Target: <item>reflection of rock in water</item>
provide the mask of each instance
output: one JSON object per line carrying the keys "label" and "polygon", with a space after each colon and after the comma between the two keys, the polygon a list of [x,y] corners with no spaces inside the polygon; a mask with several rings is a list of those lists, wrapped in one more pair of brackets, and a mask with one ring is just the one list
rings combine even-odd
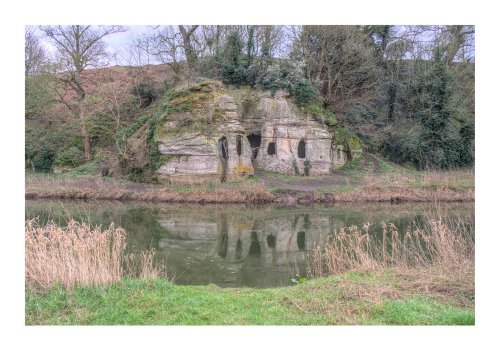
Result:
{"label": "reflection of rock in water", "polygon": [[[167,259],[167,270],[176,276],[176,282],[182,284],[202,284],[215,283],[222,286],[274,286],[289,283],[296,271],[304,267],[303,257],[316,243],[325,242],[329,234],[351,225],[362,226],[364,222],[375,223],[370,228],[371,233],[382,235],[380,221],[394,223],[404,233],[405,228],[423,224],[429,214],[433,219],[438,217],[435,205],[386,206],[317,208],[255,208],[231,206],[218,207],[208,206],[160,205],[108,202],[91,203],[83,202],[64,202],[64,209],[58,201],[26,200],[26,219],[39,216],[42,223],[50,218],[63,225],[67,223],[68,212],[74,218],[107,227],[113,222],[127,230],[127,252],[135,252],[157,247],[157,259]],[[470,232],[474,232],[474,204],[454,204],[447,208],[445,217],[453,222],[465,220],[472,225]],[[444,214],[441,206],[439,215]]]}
{"label": "reflection of rock in water", "polygon": [[251,232],[251,243],[248,255],[254,257],[260,257],[261,253],[261,248],[260,244],[258,240],[257,233],[255,232]]}
{"label": "reflection of rock in water", "polygon": [[235,258],[238,260],[242,259],[241,258],[241,252],[242,254],[241,249],[242,249],[241,246],[241,240],[238,238],[236,245],[235,252]]}
{"label": "reflection of rock in water", "polygon": [[304,250],[305,248],[305,232],[303,231],[299,231],[297,234],[297,246],[299,250]]}
{"label": "reflection of rock in water", "polygon": [[227,255],[228,241],[228,237],[227,220],[225,216],[222,216],[220,226],[219,242],[218,247],[218,255],[224,259]]}
{"label": "reflection of rock in water", "polygon": [[[333,230],[331,216],[326,214],[300,214],[282,215],[267,217],[263,215],[257,217],[230,215],[222,211],[195,220],[190,214],[163,217],[159,220],[160,224],[168,230],[168,237],[162,238],[159,244],[162,253],[168,256],[168,263],[173,270],[182,272],[176,282],[199,284],[215,283],[222,286],[272,286],[290,284],[290,279],[298,272],[305,274],[304,254],[312,248],[316,242],[326,241],[328,234]],[[189,269],[186,269],[186,262],[189,256]],[[343,223],[337,223],[340,228]]]}
{"label": "reflection of rock in water", "polygon": [[218,252],[218,255],[223,258],[225,258],[227,254],[228,242],[228,235],[226,234],[222,235],[221,235]]}
{"label": "reflection of rock in water", "polygon": [[267,238],[267,244],[269,248],[275,248],[276,246],[276,237],[272,235],[268,235]]}

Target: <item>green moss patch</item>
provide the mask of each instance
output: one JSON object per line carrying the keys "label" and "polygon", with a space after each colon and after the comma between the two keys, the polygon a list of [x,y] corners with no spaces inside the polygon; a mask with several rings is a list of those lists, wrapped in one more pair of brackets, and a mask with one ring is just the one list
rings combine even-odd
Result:
{"label": "green moss patch", "polygon": [[[161,119],[157,122],[162,123],[156,129],[154,139],[159,141],[162,137],[196,132],[208,135],[214,132],[219,124],[224,121],[224,111],[217,108],[211,108],[211,104],[218,95],[224,93],[224,88],[222,82],[211,80],[206,80],[198,84],[178,88],[166,93],[162,103]],[[163,123],[172,122],[172,127],[166,127]]]}
{"label": "green moss patch", "polygon": [[336,144],[345,145],[347,145],[348,149],[351,150],[361,149],[362,145],[361,141],[357,135],[341,127],[337,127],[336,129],[335,127],[335,132],[334,137],[332,141]]}

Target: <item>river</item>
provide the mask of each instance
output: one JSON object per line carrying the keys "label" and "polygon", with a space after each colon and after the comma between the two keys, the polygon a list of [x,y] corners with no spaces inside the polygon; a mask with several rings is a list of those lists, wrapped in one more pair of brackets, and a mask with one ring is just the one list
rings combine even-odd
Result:
{"label": "river", "polygon": [[81,201],[27,200],[25,206],[25,219],[37,217],[41,225],[50,220],[64,226],[69,218],[106,228],[112,223],[125,229],[127,233],[127,251],[134,252],[153,248],[157,251],[156,258],[165,261],[169,275],[174,278],[174,283],[203,285],[214,284],[224,287],[273,287],[293,284],[292,280],[296,274],[303,276],[307,274],[307,254],[318,243],[325,242],[332,233],[344,227],[370,225],[370,232],[376,236],[382,232],[381,222],[392,223],[402,232],[416,226],[422,227],[430,220],[440,216],[448,221],[465,223],[470,231],[474,233],[474,203],[437,204],[433,203],[419,204],[414,203],[393,205],[387,204],[279,207],[275,206],[157,204],[111,201]]}

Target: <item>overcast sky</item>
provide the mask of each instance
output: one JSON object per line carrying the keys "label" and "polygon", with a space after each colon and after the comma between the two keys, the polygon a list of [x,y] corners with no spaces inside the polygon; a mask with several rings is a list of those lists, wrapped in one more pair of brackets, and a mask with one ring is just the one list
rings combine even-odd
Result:
{"label": "overcast sky", "polygon": [[125,32],[118,33],[105,37],[104,40],[107,43],[109,52],[112,54],[116,54],[117,60],[115,64],[124,65],[129,65],[128,60],[129,56],[128,49],[129,43],[137,36],[148,32],[152,30],[154,26],[150,26],[142,25],[144,26],[135,25],[133,26],[124,26],[129,29]]}
{"label": "overcast sky", "polygon": [[[146,34],[158,26],[150,25],[126,25],[127,31],[106,36],[103,40],[106,42],[108,50],[111,55],[110,65],[130,65],[130,58],[129,45],[135,37]],[[41,40],[49,52],[53,52],[53,48],[47,40],[43,38],[43,34],[39,31]],[[427,41],[431,42],[433,38],[427,33],[420,36],[419,39],[423,42]],[[396,26],[398,32],[403,31],[405,26]],[[469,55],[474,56],[474,47],[471,47]]]}
{"label": "overcast sky", "polygon": [[[127,28],[127,31],[113,34],[108,36],[104,37],[104,42],[106,42],[108,51],[114,56],[116,54],[116,62],[110,62],[112,66],[116,64],[121,65],[129,65],[129,51],[128,53],[129,43],[137,36],[147,33],[152,30],[155,26],[147,25],[133,25],[131,26],[123,26]],[[39,33],[40,38],[44,46],[49,52],[55,51],[51,44],[48,40],[44,38],[43,33],[39,31],[38,26],[35,27]]]}

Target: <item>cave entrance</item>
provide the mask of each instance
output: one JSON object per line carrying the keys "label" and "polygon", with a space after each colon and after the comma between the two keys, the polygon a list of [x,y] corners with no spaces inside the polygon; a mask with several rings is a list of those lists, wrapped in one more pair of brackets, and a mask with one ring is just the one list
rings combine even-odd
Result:
{"label": "cave entrance", "polygon": [[276,153],[276,144],[275,142],[271,142],[268,144],[267,153],[269,155],[275,155]]}
{"label": "cave entrance", "polygon": [[227,171],[228,162],[227,161],[229,157],[228,150],[228,146],[227,139],[224,135],[224,137],[222,137],[218,140],[219,148],[219,156],[221,163],[222,167],[221,182],[225,182],[226,181]]}
{"label": "cave entrance", "polygon": [[238,156],[241,156],[242,150],[242,137],[241,135],[237,135],[236,140],[236,148]]}
{"label": "cave entrance", "polygon": [[302,159],[306,158],[306,154],[305,141],[303,140],[301,140],[298,145],[298,157]]}
{"label": "cave entrance", "polygon": [[252,156],[251,158],[252,160],[256,159],[259,150],[261,145],[261,137],[260,133],[255,133],[247,135],[248,142],[249,141],[252,152]]}

